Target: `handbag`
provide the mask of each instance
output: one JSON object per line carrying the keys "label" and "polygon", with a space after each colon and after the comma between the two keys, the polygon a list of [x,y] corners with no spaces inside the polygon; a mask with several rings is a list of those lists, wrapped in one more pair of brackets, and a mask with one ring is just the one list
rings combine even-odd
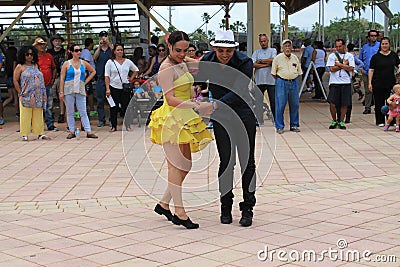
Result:
{"label": "handbag", "polygon": [[113,62],[116,68],[122,84],[122,88],[124,92],[132,93],[132,91],[134,87],[132,83],[123,83],[122,79],[119,72],[117,65],[116,66],[114,59]]}

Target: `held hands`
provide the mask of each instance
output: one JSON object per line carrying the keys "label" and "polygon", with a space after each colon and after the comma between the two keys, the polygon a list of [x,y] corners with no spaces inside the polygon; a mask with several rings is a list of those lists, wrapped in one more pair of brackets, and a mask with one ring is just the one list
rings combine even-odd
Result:
{"label": "held hands", "polygon": [[211,102],[197,102],[198,104],[197,110],[200,116],[207,115],[208,115],[212,114],[213,110],[213,107]]}

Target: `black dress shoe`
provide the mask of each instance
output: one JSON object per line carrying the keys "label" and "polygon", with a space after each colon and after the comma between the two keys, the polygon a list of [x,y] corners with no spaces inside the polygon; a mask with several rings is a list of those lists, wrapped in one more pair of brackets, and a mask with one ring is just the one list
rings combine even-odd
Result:
{"label": "black dress shoe", "polygon": [[245,227],[251,226],[252,224],[253,212],[250,210],[243,210],[242,212],[242,216],[239,222],[239,224]]}
{"label": "black dress shoe", "polygon": [[232,216],[231,212],[232,208],[232,205],[226,206],[221,205],[221,211],[220,222],[223,224],[231,224],[232,222]]}
{"label": "black dress shoe", "polygon": [[188,229],[195,229],[199,228],[199,224],[195,223],[192,222],[189,217],[185,220],[180,219],[177,215],[173,215],[172,220],[173,223],[177,225],[182,225]]}
{"label": "black dress shoe", "polygon": [[157,204],[154,209],[154,211],[160,215],[164,215],[168,220],[169,221],[171,221],[173,217],[173,216],[170,210],[165,209],[159,204]]}

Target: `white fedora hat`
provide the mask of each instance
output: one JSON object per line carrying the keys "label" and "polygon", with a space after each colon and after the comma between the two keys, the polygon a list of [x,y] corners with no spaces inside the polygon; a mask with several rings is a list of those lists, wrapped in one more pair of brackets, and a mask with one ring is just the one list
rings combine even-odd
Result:
{"label": "white fedora hat", "polygon": [[221,47],[235,47],[239,45],[234,39],[234,35],[232,31],[233,30],[222,31],[220,30],[216,32],[215,40],[210,42],[211,47],[212,46]]}

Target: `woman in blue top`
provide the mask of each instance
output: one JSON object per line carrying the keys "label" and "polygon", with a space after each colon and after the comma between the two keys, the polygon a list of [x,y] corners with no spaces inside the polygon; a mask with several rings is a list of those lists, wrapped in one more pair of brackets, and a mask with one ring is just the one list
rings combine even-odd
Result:
{"label": "woman in blue top", "polygon": [[148,75],[150,77],[157,74],[161,65],[161,64],[164,60],[166,58],[167,54],[166,48],[164,44],[158,44],[157,49],[157,55],[153,57],[152,57],[150,65],[148,69],[143,75],[143,76],[147,76]]}
{"label": "woman in blue top", "polygon": [[[65,101],[68,127],[70,132],[67,137],[67,139],[71,139],[75,137],[75,124],[74,113],[75,103],[79,113],[84,129],[87,134],[87,138],[98,138],[96,134],[92,134],[89,120],[86,109],[86,100],[85,85],[92,80],[96,73],[95,69],[87,62],[80,59],[82,50],[79,45],[72,44],[69,48],[70,53],[72,54],[72,58],[64,63],[61,69],[60,80],[60,101]],[[86,70],[87,70],[91,73],[85,78]]]}

